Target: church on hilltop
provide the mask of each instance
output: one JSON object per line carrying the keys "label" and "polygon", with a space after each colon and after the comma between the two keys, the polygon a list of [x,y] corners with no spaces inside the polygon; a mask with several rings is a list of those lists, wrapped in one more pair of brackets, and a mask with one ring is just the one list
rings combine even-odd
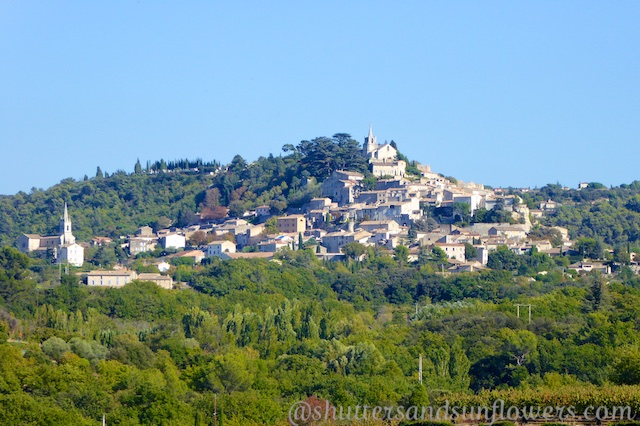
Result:
{"label": "church on hilltop", "polygon": [[406,172],[406,162],[397,159],[398,150],[388,143],[381,145],[377,144],[377,138],[373,134],[371,125],[369,133],[365,138],[362,150],[363,156],[368,159],[372,174],[378,178],[386,176],[397,177],[404,177]]}
{"label": "church on hilltop", "polygon": [[75,237],[72,232],[72,224],[68,212],[67,204],[65,202],[63,215],[60,221],[58,235],[52,236],[42,236],[38,234],[24,234],[18,238],[17,244],[19,250],[25,253],[36,251],[52,250],[57,263],[67,263],[74,266],[81,266],[84,262],[84,248],[80,245],[76,243]]}

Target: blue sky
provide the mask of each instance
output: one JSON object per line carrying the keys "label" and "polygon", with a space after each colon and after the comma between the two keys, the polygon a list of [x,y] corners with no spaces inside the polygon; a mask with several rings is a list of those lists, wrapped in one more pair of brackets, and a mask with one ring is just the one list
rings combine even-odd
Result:
{"label": "blue sky", "polygon": [[155,1],[65,2],[0,0],[0,140],[4,162],[0,168],[0,195],[50,186],[67,177],[94,176],[98,164],[104,171],[133,170],[134,161],[199,157],[227,162],[237,153],[249,160],[271,153],[278,154],[284,144],[345,131],[362,143],[371,122],[379,141],[395,140],[402,152],[446,175],[496,186],[538,186],[556,182],[575,187],[579,181],[598,181],[612,186],[640,179],[637,156],[640,134],[640,2],[551,1],[416,2],[159,2]]}

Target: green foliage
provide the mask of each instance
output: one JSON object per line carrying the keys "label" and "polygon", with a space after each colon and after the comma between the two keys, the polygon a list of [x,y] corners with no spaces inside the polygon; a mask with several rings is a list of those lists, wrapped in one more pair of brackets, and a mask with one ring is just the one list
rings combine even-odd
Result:
{"label": "green foliage", "polygon": [[537,190],[518,194],[530,208],[537,208],[538,203],[550,199],[562,204],[555,212],[547,215],[542,220],[542,225],[567,227],[574,238],[580,237],[595,238],[609,245],[615,245],[629,241],[634,242],[640,238],[640,183],[634,182],[607,189],[596,183],[592,183],[586,188],[579,190],[564,190],[561,185],[547,185]]}
{"label": "green foliage", "polygon": [[359,143],[351,138],[350,134],[338,133],[331,138],[323,137],[314,138],[310,141],[306,140],[302,141],[296,148],[294,153],[289,157],[298,158],[304,170],[318,179],[323,180],[329,176],[333,171],[347,169],[364,173],[368,172],[366,160],[361,154],[361,148]]}
{"label": "green foliage", "polygon": [[538,226],[531,229],[529,233],[530,237],[549,240],[554,247],[562,246],[563,242],[561,233],[557,229],[551,228]]}
{"label": "green foliage", "polygon": [[465,243],[465,259],[468,260],[473,260],[477,258],[478,254],[477,248],[471,244],[469,243]]}
{"label": "green foliage", "polygon": [[[226,424],[276,424],[284,419],[291,403],[315,395],[334,404],[403,405],[441,405],[446,397],[452,404],[489,405],[497,398],[510,405],[526,406],[541,400],[560,405],[600,405],[603,400],[638,407],[638,358],[640,290],[632,273],[610,278],[591,274],[574,280],[553,269],[556,263],[536,251],[514,257],[502,248],[492,261],[516,268],[469,274],[442,275],[433,272],[442,254],[422,249],[420,267],[393,260],[389,253],[368,248],[362,262],[319,262],[306,249],[281,256],[276,261],[213,261],[207,266],[183,266],[190,275],[190,289],[169,291],[148,283],[133,283],[117,289],[86,288],[72,274],[53,286],[40,282],[39,303],[35,308],[35,286],[30,277],[40,279],[28,263],[8,262],[2,267],[5,311],[0,310],[0,322],[15,335],[24,332],[24,342],[0,342],[0,398],[14,406],[0,411],[0,423],[33,424],[32,411],[62,424],[94,424],[106,413],[108,424],[205,424],[211,421],[215,397],[220,420],[223,406]],[[531,325],[524,310],[517,318],[516,305],[533,305]],[[417,385],[417,360],[423,355],[423,385]],[[11,297],[14,290],[25,297]]]}
{"label": "green foliage", "polygon": [[585,258],[596,259],[601,259],[603,255],[603,249],[602,245],[598,239],[594,238],[590,238],[584,237],[576,240],[576,248],[580,255]]}
{"label": "green foliage", "polygon": [[361,256],[366,253],[366,248],[363,244],[356,242],[351,242],[344,245],[341,250],[348,258],[353,259],[357,259]]}
{"label": "green foliage", "polygon": [[613,383],[621,385],[636,385],[640,384],[640,355],[637,350],[637,348],[626,348],[618,355],[612,369],[611,379]]}
{"label": "green foliage", "polygon": [[496,207],[490,210],[486,210],[485,208],[480,208],[475,210],[472,220],[475,223],[515,223],[511,212],[504,210],[501,205],[497,205]]}
{"label": "green foliage", "polygon": [[8,340],[9,336],[9,331],[10,331],[8,323],[5,321],[0,321],[0,344],[4,343]]}
{"label": "green foliage", "polygon": [[408,261],[409,254],[409,250],[407,246],[399,245],[395,247],[394,252],[394,258],[398,263],[400,265],[406,265]]}
{"label": "green foliage", "polygon": [[42,351],[49,356],[57,360],[60,360],[64,354],[70,350],[69,344],[63,340],[57,337],[51,337],[42,343]]}

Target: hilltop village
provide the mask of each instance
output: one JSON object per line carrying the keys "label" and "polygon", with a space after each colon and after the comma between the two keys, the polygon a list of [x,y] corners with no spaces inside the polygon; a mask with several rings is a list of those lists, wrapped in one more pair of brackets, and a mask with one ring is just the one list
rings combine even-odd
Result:
{"label": "hilltop village", "polygon": [[[367,246],[402,253],[408,262],[416,262],[421,255],[438,256],[446,260],[447,266],[442,268],[441,273],[473,272],[486,269],[490,253],[502,248],[517,254],[529,253],[533,250],[553,256],[565,255],[574,245],[566,228],[556,227],[547,231],[548,237],[530,235],[531,229],[542,216],[554,212],[558,204],[550,200],[539,204],[539,209],[529,209],[517,195],[507,195],[503,190],[486,188],[481,184],[461,182],[431,171],[429,166],[416,164],[417,173],[407,174],[407,162],[400,159],[396,143],[379,144],[371,126],[360,151],[375,179],[373,187],[365,188],[363,173],[347,170],[336,170],[321,184],[321,197],[312,199],[300,208],[288,210],[286,215],[274,215],[267,204],[244,213],[241,218],[224,218],[220,220],[201,220],[199,224],[182,228],[174,227],[156,229],[143,225],[134,234],[121,237],[117,243],[130,259],[145,253],[159,253],[158,257],[144,259],[157,267],[157,272],[137,273],[120,263],[111,270],[83,271],[87,285],[119,287],[135,279],[155,282],[166,289],[175,286],[168,272],[174,259],[200,264],[210,258],[230,259],[273,259],[277,252],[311,248],[319,259],[332,261],[365,255],[358,248]],[[24,234],[18,238],[17,247],[23,252],[47,252],[58,264],[84,267],[84,248],[106,246],[116,243],[112,237],[96,236],[88,243],[78,243],[73,235],[71,216],[65,203],[57,235],[47,236]],[[568,266],[579,273],[598,270],[610,274],[610,267],[602,262],[586,259]],[[484,215],[485,220],[456,227],[465,217],[473,218],[480,214]],[[427,212],[439,211],[438,221]]]}

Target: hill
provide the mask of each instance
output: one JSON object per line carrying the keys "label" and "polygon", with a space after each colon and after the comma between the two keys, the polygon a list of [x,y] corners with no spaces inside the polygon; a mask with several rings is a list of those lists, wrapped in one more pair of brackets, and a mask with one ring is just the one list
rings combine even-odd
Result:
{"label": "hill", "polygon": [[12,245],[21,233],[55,233],[64,202],[69,204],[78,238],[85,241],[96,235],[115,237],[133,232],[138,226],[158,224],[163,227],[171,223],[182,227],[200,220],[196,213],[203,213],[204,219],[216,217],[216,208],[222,206],[228,209],[231,216],[241,216],[245,210],[267,203],[275,213],[283,212],[290,206],[298,206],[319,194],[319,184],[335,169],[346,168],[368,174],[367,164],[361,155],[359,144],[347,134],[340,133],[331,138],[323,137],[302,141],[298,146],[286,145],[282,148],[288,155],[261,157],[250,163],[238,155],[226,166],[185,160],[172,162],[158,161],[143,170],[138,163],[131,174],[121,171],[105,176],[99,167],[95,177],[82,180],[66,179],[46,190],[35,189],[30,192],[0,197],[0,245]]}

